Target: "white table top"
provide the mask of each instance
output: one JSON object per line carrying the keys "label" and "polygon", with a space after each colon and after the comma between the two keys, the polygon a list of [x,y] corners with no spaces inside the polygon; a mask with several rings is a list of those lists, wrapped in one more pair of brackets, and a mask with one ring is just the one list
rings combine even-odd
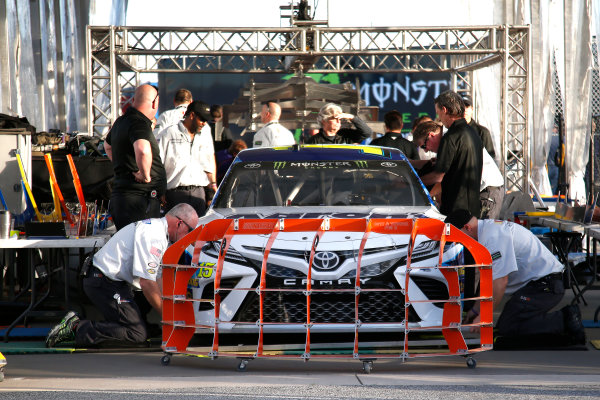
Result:
{"label": "white table top", "polygon": [[100,248],[109,240],[110,236],[108,235],[100,235],[98,236],[94,236],[78,238],[69,238],[59,239],[55,238],[41,239],[0,239],[0,248],[9,249],[32,248],[88,248],[95,247]]}

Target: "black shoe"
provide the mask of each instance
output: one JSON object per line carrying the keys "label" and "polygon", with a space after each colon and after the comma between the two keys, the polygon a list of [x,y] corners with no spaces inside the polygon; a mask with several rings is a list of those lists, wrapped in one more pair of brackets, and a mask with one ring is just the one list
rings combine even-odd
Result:
{"label": "black shoe", "polygon": [[580,310],[578,305],[566,305],[562,310],[564,318],[565,330],[569,336],[573,344],[586,344],[586,337],[584,328],[582,322]]}
{"label": "black shoe", "polygon": [[58,343],[65,341],[74,340],[75,336],[75,327],[80,320],[79,315],[73,311],[69,311],[60,323],[51,329],[46,339],[46,347],[52,348]]}

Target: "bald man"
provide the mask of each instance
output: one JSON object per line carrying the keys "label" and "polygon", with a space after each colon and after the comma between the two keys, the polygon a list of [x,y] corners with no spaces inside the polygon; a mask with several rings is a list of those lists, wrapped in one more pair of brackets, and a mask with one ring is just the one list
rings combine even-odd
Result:
{"label": "bald man", "polygon": [[160,217],[160,198],[166,193],[166,174],[164,166],[161,160],[157,143],[152,131],[152,120],[156,114],[159,102],[158,89],[151,85],[145,84],[138,87],[135,92],[132,106],[120,117],[115,121],[105,140],[105,148],[107,155],[112,161],[115,176],[110,203],[110,211],[117,230],[133,222],[145,219]]}
{"label": "bald man", "polygon": [[281,115],[281,108],[277,103],[270,101],[263,103],[261,114],[261,120],[265,125],[258,131],[256,133],[253,140],[253,147],[269,147],[286,146],[295,144],[295,140],[293,134],[279,123],[279,119]]}

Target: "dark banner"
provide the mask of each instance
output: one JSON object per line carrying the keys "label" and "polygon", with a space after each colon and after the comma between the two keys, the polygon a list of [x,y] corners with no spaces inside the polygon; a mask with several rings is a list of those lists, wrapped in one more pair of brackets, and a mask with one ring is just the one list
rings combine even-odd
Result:
{"label": "dark banner", "polygon": [[[411,130],[412,120],[421,115],[427,115],[434,117],[435,113],[433,101],[438,94],[450,87],[449,74],[443,73],[388,73],[384,74],[374,73],[333,73],[329,74],[306,74],[319,83],[328,84],[340,84],[348,81],[354,85],[359,84],[361,97],[365,102],[367,106],[379,106],[380,121],[386,112],[395,109],[404,115],[405,130]],[[192,91],[195,100],[201,100],[210,104],[232,104],[240,95],[243,89],[247,88],[251,78],[256,82],[266,82],[277,83],[288,79],[293,75],[275,74],[248,74],[208,73],[204,74],[186,73],[160,73],[158,82],[161,97],[160,112],[174,107],[172,101],[175,92],[182,87]]]}

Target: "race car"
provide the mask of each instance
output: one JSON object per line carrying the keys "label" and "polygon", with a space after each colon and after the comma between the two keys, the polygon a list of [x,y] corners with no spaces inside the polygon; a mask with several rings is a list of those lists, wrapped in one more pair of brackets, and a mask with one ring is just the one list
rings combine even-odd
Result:
{"label": "race car", "polygon": [[[223,240],[206,241],[196,251],[196,272],[189,281],[187,299],[195,299],[194,315],[197,332],[208,332],[218,319],[220,333],[257,332],[260,319],[266,332],[304,332],[307,319],[306,287],[311,280],[310,319],[313,332],[336,332],[353,331],[358,323],[362,332],[397,332],[407,326],[424,328],[442,326],[444,301],[449,299],[448,283],[439,266],[463,265],[464,247],[459,243],[446,243],[440,253],[440,242],[419,234],[414,238],[405,233],[371,233],[363,244],[363,230],[346,231],[338,229],[322,232],[315,245],[315,231],[281,231],[271,243],[271,234],[239,234],[230,238],[219,277],[218,302],[215,306],[215,282],[219,254],[223,253]],[[291,147],[250,149],[240,152],[224,179],[205,216],[200,219],[199,225],[207,227],[214,220],[276,220],[280,222],[304,220],[399,220],[443,219],[408,160],[397,149],[351,145],[296,145]],[[355,310],[357,275],[361,292],[357,316]],[[407,260],[410,251],[411,271],[407,280]],[[405,308],[406,288],[412,303]],[[259,288],[267,288],[261,304]],[[265,275],[261,277],[261,269],[266,255]],[[360,255],[360,271],[356,273]]]}

